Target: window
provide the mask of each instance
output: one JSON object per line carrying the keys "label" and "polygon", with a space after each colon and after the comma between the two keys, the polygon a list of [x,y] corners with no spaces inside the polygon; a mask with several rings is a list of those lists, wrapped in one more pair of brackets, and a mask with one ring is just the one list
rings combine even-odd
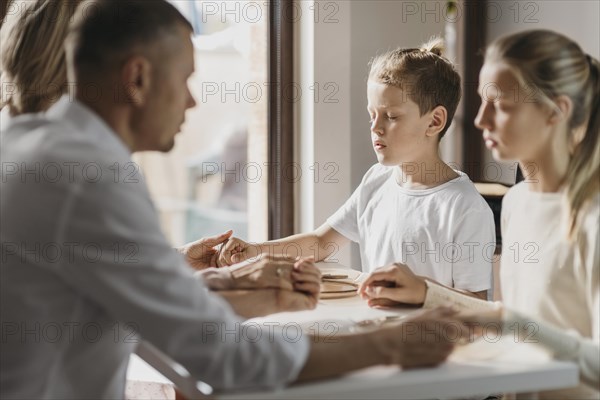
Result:
{"label": "window", "polygon": [[171,2],[193,23],[196,71],[190,80],[190,87],[198,105],[187,112],[185,124],[177,137],[174,149],[167,154],[147,153],[137,155],[136,159],[144,173],[152,196],[159,213],[164,232],[174,246],[206,236],[219,234],[231,228],[236,236],[252,241],[266,240],[268,232],[269,138],[268,134],[269,102],[268,68],[269,4],[244,0],[236,1],[203,1],[177,0]]}
{"label": "window", "polygon": [[[292,134],[293,116],[290,95],[285,93],[292,83],[293,24],[299,2],[288,0],[253,1],[249,0],[171,0],[194,25],[197,71],[190,84],[199,106],[188,112],[187,121],[173,151],[168,154],[144,154],[135,156],[146,176],[150,190],[159,211],[165,233],[175,245],[233,228],[235,235],[251,241],[260,241],[294,234],[293,182],[286,181],[286,169],[293,161]],[[481,143],[469,139],[477,135],[473,123],[464,123],[463,143],[453,143],[451,153],[461,155],[463,166],[475,181],[479,178],[482,152]],[[476,82],[481,56],[474,53],[465,63],[464,79],[466,90],[460,115],[464,121],[472,121],[479,102],[471,82]],[[461,45],[468,48],[480,48],[485,41],[483,25],[464,24],[477,35],[462,32]],[[482,5],[477,2],[473,6],[480,10]],[[476,18],[478,12],[464,17]]]}

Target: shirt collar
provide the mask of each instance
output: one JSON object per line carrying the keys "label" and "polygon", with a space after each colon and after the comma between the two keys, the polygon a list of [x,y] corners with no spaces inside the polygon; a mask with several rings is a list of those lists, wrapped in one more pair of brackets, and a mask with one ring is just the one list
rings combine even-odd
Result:
{"label": "shirt collar", "polygon": [[95,141],[104,146],[109,146],[112,150],[126,153],[130,157],[131,151],[125,144],[114,130],[96,113],[81,102],[67,95],[63,95],[46,113],[47,117],[51,119],[64,121],[70,124],[78,131],[83,132]]}
{"label": "shirt collar", "polygon": [[44,118],[45,113],[42,112],[38,113],[28,113],[22,114],[15,116],[11,116],[9,106],[4,106],[0,111],[0,132],[5,132],[9,130],[13,126],[19,124],[19,123],[37,119],[38,118]]}

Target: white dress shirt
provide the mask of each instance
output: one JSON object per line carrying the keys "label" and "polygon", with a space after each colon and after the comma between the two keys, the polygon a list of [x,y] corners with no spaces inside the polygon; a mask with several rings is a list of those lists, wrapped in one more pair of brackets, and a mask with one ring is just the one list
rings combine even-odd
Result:
{"label": "white dress shirt", "polygon": [[43,116],[13,120],[2,134],[1,152],[2,174],[0,197],[2,258],[1,275],[1,314],[2,335],[0,393],[2,398],[122,398],[129,355],[142,337],[182,364],[195,376],[218,390],[281,386],[296,378],[307,357],[309,342],[294,332],[240,325],[241,320],[221,298],[210,293],[185,262],[170,246],[161,231],[157,215],[142,176],[120,138],[96,115],[82,104],[64,97]]}

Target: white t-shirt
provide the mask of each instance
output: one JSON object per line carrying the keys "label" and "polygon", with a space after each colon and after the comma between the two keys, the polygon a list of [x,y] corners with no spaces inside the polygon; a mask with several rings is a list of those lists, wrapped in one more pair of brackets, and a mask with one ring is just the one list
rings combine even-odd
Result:
{"label": "white t-shirt", "polygon": [[[514,339],[538,344],[549,350],[556,359],[578,362],[581,382],[577,387],[540,393],[539,399],[600,399],[600,269],[600,195],[598,195],[581,210],[579,216],[580,226],[571,241],[567,240],[563,197],[561,193],[542,193],[529,191],[524,181],[510,189],[503,200],[502,217],[503,252],[501,262],[501,282],[502,294],[505,305],[503,312],[505,334]],[[441,305],[452,305],[459,309],[476,311],[495,308],[497,304],[482,301],[440,288],[436,285],[429,285],[424,306],[429,308]]]}
{"label": "white t-shirt", "polygon": [[524,181],[510,189],[504,198],[501,218],[503,241],[500,276],[503,301],[507,308],[545,322],[579,339],[575,349],[559,358],[578,360],[583,381],[587,383],[565,394],[551,393],[549,398],[598,398],[598,392],[600,365],[600,195],[596,197],[580,214],[580,228],[573,240],[569,243],[563,216],[563,197],[561,193],[542,193],[530,191]]}
{"label": "white t-shirt", "polygon": [[359,243],[363,271],[370,272],[379,267],[398,262],[408,265],[416,274],[431,278],[444,285],[475,292],[491,289],[492,259],[495,247],[495,228],[492,211],[465,174],[457,170],[459,177],[436,187],[422,190],[403,189],[397,182],[395,168],[375,164],[365,175],[360,185],[342,207],[326,221],[331,227],[352,241]]}

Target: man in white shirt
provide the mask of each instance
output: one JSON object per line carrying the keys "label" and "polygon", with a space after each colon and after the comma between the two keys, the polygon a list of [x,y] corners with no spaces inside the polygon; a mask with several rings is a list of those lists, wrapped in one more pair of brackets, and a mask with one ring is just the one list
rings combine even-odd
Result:
{"label": "man in white shirt", "polygon": [[[399,327],[337,338],[333,343],[311,342],[304,336],[289,337],[287,331],[240,325],[242,320],[223,299],[208,292],[207,286],[235,287],[235,279],[218,273],[195,280],[191,267],[169,245],[160,230],[158,219],[143,179],[131,160],[131,152],[146,150],[170,151],[187,109],[195,104],[186,83],[194,68],[190,25],[172,6],[165,2],[99,0],[82,3],[75,16],[66,45],[70,81],[77,83],[76,99],[65,97],[48,110],[47,116],[16,124],[2,135],[1,240],[2,244],[0,385],[2,398],[121,398],[124,393],[126,364],[139,336],[150,342],[218,390],[281,386],[293,381],[328,377],[375,364],[399,364],[405,367],[435,365],[445,359],[453,347],[444,334],[445,323],[454,324],[449,310],[438,310],[410,321],[416,326],[408,333]],[[439,331],[428,330],[425,339],[419,330],[435,318]]]}

